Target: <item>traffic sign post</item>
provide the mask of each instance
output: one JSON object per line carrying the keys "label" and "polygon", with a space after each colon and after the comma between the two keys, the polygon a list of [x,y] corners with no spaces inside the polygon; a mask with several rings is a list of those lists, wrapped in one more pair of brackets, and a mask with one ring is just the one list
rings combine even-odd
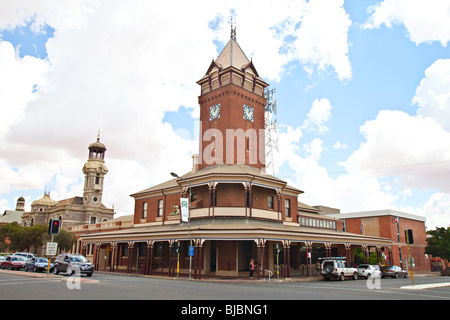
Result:
{"label": "traffic sign post", "polygon": [[57,250],[58,244],[57,242],[48,242],[46,248],[46,255],[49,256],[53,256],[57,254]]}
{"label": "traffic sign post", "polygon": [[407,242],[408,253],[409,261],[408,265],[410,269],[411,273],[411,279],[413,288],[414,287],[414,283],[413,268],[413,261],[411,257],[410,246],[410,235],[412,239],[412,230],[409,230],[407,226],[405,228],[406,243]]}
{"label": "traffic sign post", "polygon": [[[46,255],[49,256],[54,256],[58,253],[57,252],[58,243],[54,242],[48,242],[46,248]],[[51,257],[48,257],[48,263],[47,274],[49,274],[50,270],[51,261]],[[52,236],[52,241],[53,239],[53,234]]]}

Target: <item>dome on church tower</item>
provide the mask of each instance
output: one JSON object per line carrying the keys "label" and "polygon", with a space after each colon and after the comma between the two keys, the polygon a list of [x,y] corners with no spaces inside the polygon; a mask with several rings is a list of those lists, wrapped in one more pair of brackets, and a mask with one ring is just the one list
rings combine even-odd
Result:
{"label": "dome on church tower", "polygon": [[106,147],[101,141],[100,143],[100,135],[98,135],[97,140],[89,145],[88,150],[89,148],[89,158],[92,159],[101,159],[103,160],[105,155]]}
{"label": "dome on church tower", "polygon": [[33,201],[31,205],[32,207],[37,206],[41,206],[48,207],[56,205],[59,202],[50,198],[50,194],[48,193],[44,193],[44,196],[40,199]]}
{"label": "dome on church tower", "polygon": [[89,145],[89,147],[90,151],[92,149],[102,149],[106,150],[106,146],[98,140],[101,138],[97,138],[97,141],[94,142]]}

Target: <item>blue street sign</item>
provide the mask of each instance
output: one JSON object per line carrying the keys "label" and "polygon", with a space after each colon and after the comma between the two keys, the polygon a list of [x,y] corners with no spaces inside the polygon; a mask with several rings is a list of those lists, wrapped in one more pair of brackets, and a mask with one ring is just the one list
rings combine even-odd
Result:
{"label": "blue street sign", "polygon": [[194,256],[194,246],[189,246],[189,256]]}

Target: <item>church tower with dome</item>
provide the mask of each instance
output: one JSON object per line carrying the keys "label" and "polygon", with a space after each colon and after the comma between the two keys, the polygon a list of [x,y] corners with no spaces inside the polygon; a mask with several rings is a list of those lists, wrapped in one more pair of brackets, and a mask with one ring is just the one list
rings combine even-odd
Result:
{"label": "church tower with dome", "polygon": [[76,196],[58,201],[51,198],[49,192],[45,191],[42,198],[32,202],[30,212],[25,212],[22,216],[22,222],[24,226],[32,226],[37,224],[44,225],[48,224],[50,219],[59,219],[62,223],[62,228],[66,228],[78,225],[91,224],[95,224],[109,220],[114,218],[114,209],[106,207],[102,202],[104,179],[108,171],[105,162],[105,156],[106,146],[100,140],[100,135],[98,135],[97,140],[89,145],[89,150],[88,159],[81,170],[85,174],[84,183],[83,196]]}
{"label": "church tower with dome", "polygon": [[108,171],[104,160],[105,156],[106,148],[104,144],[100,142],[100,135],[97,136],[97,141],[89,145],[89,154],[88,159],[84,166],[82,170],[85,175],[84,189],[83,198],[83,203],[88,205],[99,206],[101,205],[102,201],[103,186],[104,178]]}

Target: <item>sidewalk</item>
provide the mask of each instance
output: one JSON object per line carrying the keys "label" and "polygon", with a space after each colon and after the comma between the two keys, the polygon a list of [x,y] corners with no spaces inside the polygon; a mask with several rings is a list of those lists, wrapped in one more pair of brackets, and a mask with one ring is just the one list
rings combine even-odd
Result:
{"label": "sidewalk", "polygon": [[[16,270],[8,270],[0,269],[0,273],[13,274],[33,278],[42,278],[53,279],[61,281],[66,281],[71,277],[60,275],[56,275],[52,273],[47,274],[46,272],[28,272]],[[99,280],[96,280],[89,277],[82,276],[78,278],[81,279],[79,280],[85,283],[99,283]]]}

